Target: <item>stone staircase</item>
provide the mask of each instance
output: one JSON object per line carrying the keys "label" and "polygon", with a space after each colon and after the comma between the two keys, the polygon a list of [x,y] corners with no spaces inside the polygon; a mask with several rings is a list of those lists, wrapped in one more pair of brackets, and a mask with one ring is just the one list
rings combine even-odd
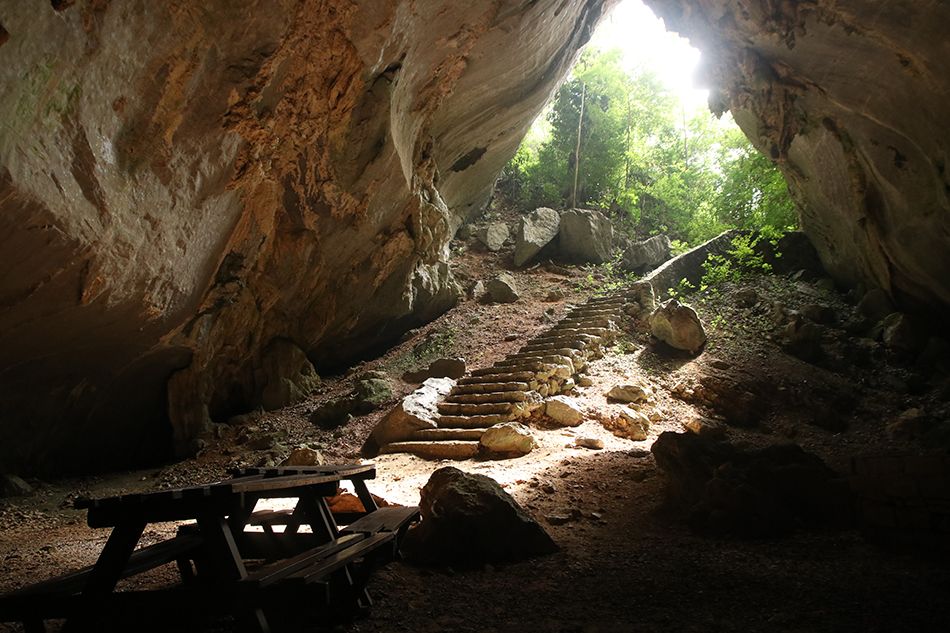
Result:
{"label": "stone staircase", "polygon": [[649,284],[635,284],[627,288],[605,296],[591,298],[587,302],[570,308],[566,316],[550,329],[531,339],[517,352],[489,367],[473,370],[459,380],[447,397],[438,404],[437,428],[419,430],[404,441],[394,442],[381,447],[380,453],[409,453],[431,459],[470,459],[480,453],[480,439],[486,429],[498,424],[527,418],[542,406],[544,397],[571,391],[575,385],[575,378],[586,368],[588,361],[603,356],[603,347],[619,334],[619,326],[627,306],[635,300],[642,304],[645,289],[652,303],[653,293]]}

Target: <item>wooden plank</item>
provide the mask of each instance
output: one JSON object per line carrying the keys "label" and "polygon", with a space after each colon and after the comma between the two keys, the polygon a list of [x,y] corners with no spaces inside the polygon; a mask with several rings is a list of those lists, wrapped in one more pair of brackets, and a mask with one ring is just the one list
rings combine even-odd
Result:
{"label": "wooden plank", "polygon": [[382,547],[395,542],[395,535],[389,531],[369,536],[353,545],[330,556],[313,565],[287,577],[287,582],[298,583],[310,583],[320,581],[329,574]]}
{"label": "wooden plank", "polygon": [[343,479],[362,478],[375,478],[375,464],[341,464],[336,465],[295,466],[281,467],[253,467],[234,469],[230,471],[232,475],[238,476],[261,475],[268,477],[308,474],[339,474]]}
{"label": "wooden plank", "polygon": [[265,587],[314,564],[319,561],[347,548],[366,537],[361,534],[350,534],[320,546],[313,548],[294,557],[264,566],[251,574],[242,582],[259,587]]}
{"label": "wooden plank", "polygon": [[336,484],[341,478],[335,474],[310,474],[308,475],[292,475],[277,477],[256,479],[249,481],[232,484],[231,491],[241,493],[256,493],[263,497],[275,497],[274,493],[280,491],[282,497],[287,490],[325,484]]}
{"label": "wooden plank", "polygon": [[365,511],[368,513],[372,512],[378,509],[378,506],[375,500],[370,493],[364,480],[357,479],[352,481],[355,491],[363,506]]}
{"label": "wooden plank", "polygon": [[381,508],[363,517],[341,530],[341,533],[348,534],[357,533],[374,534],[378,532],[397,532],[420,516],[418,507],[409,507],[392,506]]}

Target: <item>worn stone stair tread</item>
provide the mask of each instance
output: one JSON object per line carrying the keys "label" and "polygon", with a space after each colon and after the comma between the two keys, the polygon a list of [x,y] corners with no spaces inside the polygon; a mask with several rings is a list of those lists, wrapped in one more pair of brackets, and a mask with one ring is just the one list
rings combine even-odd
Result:
{"label": "worn stone stair tread", "polygon": [[522,354],[532,352],[554,350],[563,350],[570,349],[578,352],[582,352],[591,345],[588,342],[579,340],[561,339],[546,343],[536,344],[527,344],[519,350],[518,354]]}
{"label": "worn stone stair tread", "polygon": [[473,404],[441,402],[437,404],[437,408],[440,414],[452,415],[465,414],[469,415],[486,414],[499,414],[510,413],[513,407],[512,403],[495,403]]}
{"label": "worn stone stair tread", "polygon": [[484,429],[498,424],[510,421],[512,416],[501,414],[485,414],[483,415],[442,415],[436,420],[440,428]]}
{"label": "worn stone stair tread", "polygon": [[385,454],[400,453],[407,453],[428,459],[454,459],[459,460],[475,458],[478,454],[480,445],[478,441],[452,440],[454,441],[411,441],[391,443],[381,448],[381,453]]}
{"label": "worn stone stair tread", "polygon": [[478,441],[485,432],[485,428],[462,428],[440,427],[431,429],[421,429],[415,432],[409,437],[407,441]]}
{"label": "worn stone stair tread", "polygon": [[450,394],[443,402],[452,403],[478,404],[483,403],[509,403],[522,402],[526,400],[526,396],[525,391],[508,391],[460,394]]}
{"label": "worn stone stair tread", "polygon": [[458,380],[458,385],[466,385],[517,381],[520,382],[533,380],[535,376],[533,372],[529,371],[503,371],[493,367],[473,371],[470,376],[464,377]]}
{"label": "worn stone stair tread", "polygon": [[522,381],[506,381],[504,382],[489,382],[458,384],[452,390],[451,395],[466,394],[497,393],[511,391],[529,391],[529,383]]}
{"label": "worn stone stair tread", "polygon": [[545,354],[543,355],[533,355],[529,357],[525,357],[521,358],[515,357],[503,360],[496,363],[496,367],[503,367],[514,366],[533,363],[556,365],[564,365],[569,363],[573,364],[573,359],[571,356],[556,354]]}
{"label": "worn stone stair tread", "polygon": [[549,356],[562,356],[572,358],[579,353],[575,348],[553,347],[549,349],[539,350],[520,351],[507,357],[508,360],[519,359],[542,358]]}

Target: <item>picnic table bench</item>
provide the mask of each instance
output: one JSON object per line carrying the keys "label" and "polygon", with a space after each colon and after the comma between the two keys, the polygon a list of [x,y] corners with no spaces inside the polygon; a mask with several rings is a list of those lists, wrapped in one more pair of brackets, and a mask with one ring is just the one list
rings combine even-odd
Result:
{"label": "picnic table bench", "polygon": [[[191,620],[208,611],[237,615],[241,624],[254,631],[271,632],[274,617],[290,620],[304,608],[320,610],[362,608],[372,604],[364,586],[373,568],[397,555],[400,536],[419,515],[416,507],[378,507],[365,482],[375,477],[374,465],[337,465],[329,466],[242,469],[233,471],[230,479],[207,485],[97,499],[79,499],[75,507],[86,510],[89,527],[113,529],[95,565],[0,596],[0,621],[21,621],[28,633],[45,631],[45,619],[67,619],[63,631],[102,630],[106,624],[140,616],[146,609],[163,610]],[[182,583],[172,588],[115,591],[118,582],[169,563],[176,563]],[[338,493],[340,481],[350,481],[365,510],[358,515],[334,516],[326,500]],[[183,522],[173,538],[135,549],[148,523]],[[259,500],[278,498],[297,499],[287,510],[254,510]]]}

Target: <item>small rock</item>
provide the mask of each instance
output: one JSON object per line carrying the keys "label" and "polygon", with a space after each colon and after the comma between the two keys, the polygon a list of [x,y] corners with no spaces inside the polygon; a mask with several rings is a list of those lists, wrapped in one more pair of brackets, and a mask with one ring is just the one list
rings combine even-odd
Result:
{"label": "small rock", "polygon": [[579,426],[583,421],[585,416],[577,401],[572,398],[565,396],[555,396],[548,399],[545,404],[545,415],[552,420],[562,426]]}
{"label": "small rock", "polygon": [[322,453],[307,446],[302,446],[292,450],[291,454],[279,465],[284,466],[312,466],[321,465],[325,463]]}
{"label": "small rock", "polygon": [[901,313],[893,313],[884,319],[882,337],[884,343],[887,349],[900,353],[914,354],[923,350],[926,343],[926,338],[913,320],[908,315]]}
{"label": "small rock", "polygon": [[500,250],[509,236],[509,228],[504,222],[494,222],[476,231],[475,236],[489,251],[496,252]]}
{"label": "small rock", "polygon": [[485,288],[484,301],[490,303],[512,303],[518,300],[520,296],[517,288],[517,284],[513,276],[507,273],[502,273],[485,283]]}
{"label": "small rock", "polygon": [[837,290],[835,281],[828,277],[823,277],[815,282],[815,285],[818,290],[828,293],[833,293]]}
{"label": "small rock", "polygon": [[709,364],[713,367],[717,369],[723,370],[727,370],[731,368],[731,364],[723,360],[718,358],[714,358],[709,361]]}
{"label": "small rock", "polygon": [[649,418],[642,413],[628,407],[622,407],[619,412],[619,417],[608,421],[603,425],[616,436],[635,441],[642,441],[646,439],[650,426]]}
{"label": "small rock", "polygon": [[606,393],[606,397],[609,399],[627,403],[643,402],[649,399],[651,394],[651,390],[643,384],[621,384],[613,387]]}
{"label": "small rock", "polygon": [[545,520],[549,525],[556,526],[563,525],[573,521],[575,517],[569,513],[563,514],[555,514],[545,515]]}
{"label": "small rock", "polygon": [[582,437],[575,440],[575,446],[595,450],[600,450],[604,448],[604,443],[602,440],[595,438]]}
{"label": "small rock", "polygon": [[833,325],[837,323],[837,315],[833,309],[829,306],[821,304],[810,304],[803,307],[801,311],[804,316],[815,323],[826,325]]}
{"label": "small rock", "polygon": [[359,405],[355,397],[349,395],[333,398],[318,407],[310,414],[310,422],[316,426],[324,429],[328,429],[338,427],[346,423],[353,412],[356,411]]}
{"label": "small rock", "polygon": [[592,379],[588,376],[582,375],[577,378],[576,382],[577,386],[582,387],[590,387],[594,384]]}
{"label": "small rock", "polygon": [[549,291],[545,298],[545,301],[550,302],[555,302],[563,300],[565,297],[565,292],[561,289],[557,288]]}
{"label": "small rock", "polygon": [[649,321],[652,334],[657,338],[675,349],[687,351],[694,355],[698,354],[706,342],[706,334],[702,324],[695,311],[687,305],[680,304],[676,299],[672,299],[656,309],[651,315]]}
{"label": "small rock", "polygon": [[690,432],[697,435],[716,437],[725,437],[727,427],[718,421],[702,417],[695,417],[683,423],[683,427]]}
{"label": "small rock", "polygon": [[759,296],[755,289],[749,288],[744,288],[739,290],[735,294],[735,299],[736,303],[739,307],[748,308],[754,307],[759,301]]}
{"label": "small rock", "polygon": [[867,292],[858,304],[857,308],[859,312],[865,316],[873,323],[880,321],[895,311],[895,308],[890,298],[886,292],[879,288],[873,288]]}
{"label": "small rock", "polygon": [[508,422],[493,426],[486,430],[480,439],[480,446],[486,452],[494,455],[515,456],[521,456],[530,453],[537,445],[533,436],[528,428],[518,422]]}

